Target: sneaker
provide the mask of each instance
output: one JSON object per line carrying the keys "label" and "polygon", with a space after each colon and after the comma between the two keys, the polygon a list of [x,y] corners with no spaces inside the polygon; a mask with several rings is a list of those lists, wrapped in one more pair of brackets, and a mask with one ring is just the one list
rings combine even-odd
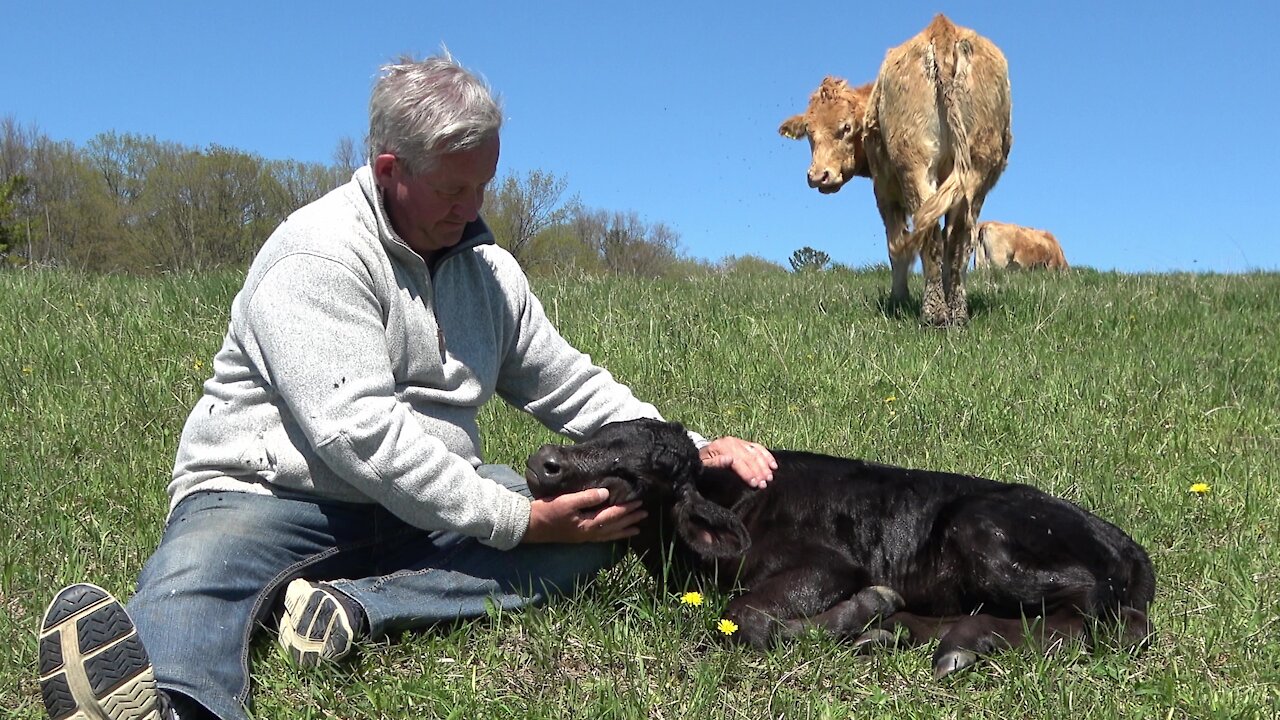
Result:
{"label": "sneaker", "polygon": [[358,619],[348,601],[332,588],[300,578],[292,581],[286,588],[284,603],[284,613],[279,622],[279,643],[297,664],[307,667],[315,667],[325,661],[335,662],[346,658],[353,651]]}
{"label": "sneaker", "polygon": [[168,704],[162,692],[157,690],[152,667],[132,621],[121,604],[110,593],[95,585],[83,583],[69,586],[60,591],[47,608],[40,633],[38,657],[41,690],[46,711],[51,720],[164,720],[168,713]]}

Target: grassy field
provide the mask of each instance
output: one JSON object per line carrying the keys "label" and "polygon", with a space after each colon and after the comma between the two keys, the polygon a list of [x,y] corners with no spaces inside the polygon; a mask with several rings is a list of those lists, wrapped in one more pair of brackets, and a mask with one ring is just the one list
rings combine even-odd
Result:
{"label": "grassy field", "polygon": [[[357,661],[340,669],[301,671],[287,664],[264,635],[255,647],[256,712],[261,718],[1114,718],[1272,718],[1280,710],[1280,274],[1121,276],[1095,273],[971,275],[972,326],[962,331],[924,330],[913,313],[886,312],[887,270],[747,278],[713,278],[688,281],[568,280],[536,283],[547,310],[568,338],[661,409],[706,435],[736,434],[766,443],[1030,483],[1068,498],[1122,526],[1151,552],[1159,580],[1152,616],[1159,635],[1145,654],[1004,655],[938,683],[930,678],[929,648],[858,657],[830,639],[808,637],[764,654],[724,646],[714,628],[723,595],[697,608],[660,594],[632,562],[608,571],[583,597],[527,613],[492,617],[366,646]],[[44,272],[0,272],[0,642],[0,709],[16,718],[43,718],[34,668],[37,626],[48,598],[65,583],[89,579],[126,598],[160,533],[177,436],[223,334],[238,275],[125,279]],[[514,464],[552,436],[517,413],[496,405],[484,411],[489,459]]]}

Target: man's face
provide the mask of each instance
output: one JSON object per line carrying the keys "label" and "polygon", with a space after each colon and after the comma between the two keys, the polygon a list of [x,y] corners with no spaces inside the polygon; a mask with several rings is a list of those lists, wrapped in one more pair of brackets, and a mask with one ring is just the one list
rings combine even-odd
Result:
{"label": "man's face", "polygon": [[500,145],[498,138],[492,138],[469,150],[443,155],[431,171],[414,176],[407,173],[404,164],[393,155],[380,155],[375,159],[374,170],[379,185],[384,192],[384,200],[390,220],[397,233],[414,250],[425,258],[460,241],[464,226],[477,218],[483,203],[486,187],[496,174]]}

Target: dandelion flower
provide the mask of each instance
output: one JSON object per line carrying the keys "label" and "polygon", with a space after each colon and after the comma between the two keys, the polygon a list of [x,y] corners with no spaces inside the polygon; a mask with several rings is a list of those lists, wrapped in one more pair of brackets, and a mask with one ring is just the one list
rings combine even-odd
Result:
{"label": "dandelion flower", "polygon": [[192,362],[192,368],[198,371],[203,369],[204,365],[203,361],[197,359]]}
{"label": "dandelion flower", "polygon": [[883,400],[887,404],[895,403],[897,399],[895,395],[890,395]]}
{"label": "dandelion flower", "polygon": [[32,374],[33,370],[30,366],[25,366],[21,369],[23,374],[28,374],[28,375]]}
{"label": "dandelion flower", "polygon": [[1192,484],[1189,488],[1189,492],[1196,494],[1205,494],[1211,491],[1211,486],[1206,483],[1201,482]]}
{"label": "dandelion flower", "polygon": [[695,591],[684,593],[681,598],[681,603],[688,605],[701,606],[703,603],[703,597],[701,593]]}
{"label": "dandelion flower", "polygon": [[735,633],[738,629],[737,624],[728,619],[721,619],[717,625],[717,629],[726,636]]}

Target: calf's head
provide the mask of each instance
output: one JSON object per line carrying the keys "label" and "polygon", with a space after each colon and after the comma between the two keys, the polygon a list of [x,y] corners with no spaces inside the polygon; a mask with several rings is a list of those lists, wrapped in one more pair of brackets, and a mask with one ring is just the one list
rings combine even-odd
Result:
{"label": "calf's head", "polygon": [[851,88],[846,81],[828,76],[811,96],[806,111],[785,120],[779,127],[779,135],[793,139],[809,138],[811,150],[811,164],[808,171],[808,185],[824,193],[834,193],[855,176],[871,177],[863,140],[864,120],[872,84]]}
{"label": "calf's head", "polygon": [[533,497],[541,499],[593,488],[604,488],[609,491],[608,505],[639,500],[649,512],[648,525],[650,530],[660,527],[667,531],[673,528],[697,554],[707,557],[723,558],[740,556],[750,544],[750,539],[739,518],[728,509],[705,498],[696,486],[704,470],[697,449],[680,424],[650,419],[638,419],[607,424],[588,440],[568,446],[545,445],[528,458],[525,477]]}

